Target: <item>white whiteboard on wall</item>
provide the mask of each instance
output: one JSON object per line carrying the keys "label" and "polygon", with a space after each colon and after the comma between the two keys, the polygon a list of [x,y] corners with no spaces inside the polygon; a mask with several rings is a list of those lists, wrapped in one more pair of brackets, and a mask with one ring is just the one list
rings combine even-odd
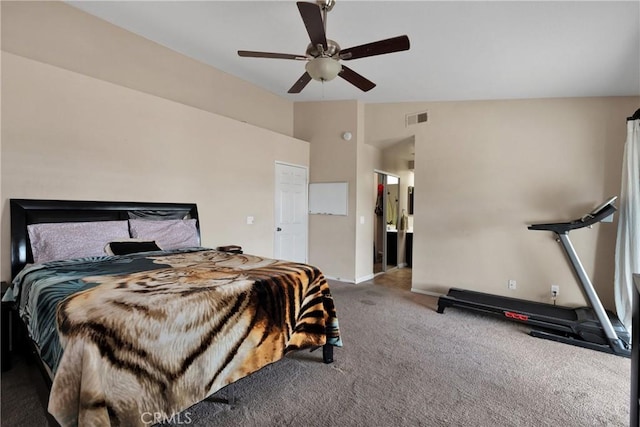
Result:
{"label": "white whiteboard on wall", "polygon": [[340,215],[348,215],[348,182],[324,182],[322,183],[310,183],[309,188],[309,214]]}

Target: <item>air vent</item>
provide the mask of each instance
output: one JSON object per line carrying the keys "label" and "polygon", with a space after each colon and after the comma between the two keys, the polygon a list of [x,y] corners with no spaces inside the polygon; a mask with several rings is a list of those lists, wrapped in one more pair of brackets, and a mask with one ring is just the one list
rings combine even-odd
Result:
{"label": "air vent", "polygon": [[428,114],[427,111],[423,111],[425,112],[414,113],[406,115],[406,126],[414,125],[427,122],[428,118]]}
{"label": "air vent", "polygon": [[415,168],[415,161],[413,160],[409,160],[408,163],[408,169],[410,170],[414,170]]}

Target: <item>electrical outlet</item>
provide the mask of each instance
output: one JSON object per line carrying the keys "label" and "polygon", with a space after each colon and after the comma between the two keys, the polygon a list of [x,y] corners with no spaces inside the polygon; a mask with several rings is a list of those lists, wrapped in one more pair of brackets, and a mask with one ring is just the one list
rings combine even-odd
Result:
{"label": "electrical outlet", "polygon": [[551,296],[553,297],[557,297],[559,294],[559,286],[557,285],[551,285]]}
{"label": "electrical outlet", "polygon": [[513,290],[517,289],[516,288],[516,280],[514,279],[509,279],[508,282],[508,289]]}

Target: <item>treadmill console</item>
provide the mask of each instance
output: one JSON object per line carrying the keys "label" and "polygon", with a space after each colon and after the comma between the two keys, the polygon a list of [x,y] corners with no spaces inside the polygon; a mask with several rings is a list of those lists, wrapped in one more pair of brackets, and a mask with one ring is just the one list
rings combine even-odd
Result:
{"label": "treadmill console", "polygon": [[601,204],[597,207],[594,209],[588,214],[583,217],[582,218],[583,221],[588,218],[597,216],[598,214],[610,205],[614,205],[612,204],[617,200],[617,196],[613,196],[605,202]]}
{"label": "treadmill console", "polygon": [[610,216],[617,210],[614,203],[618,196],[614,196],[609,199],[594,209],[589,213],[578,219],[572,221],[555,223],[535,224],[528,226],[528,230],[541,230],[552,231],[559,234],[563,234],[575,229],[589,227],[594,224],[601,221]]}

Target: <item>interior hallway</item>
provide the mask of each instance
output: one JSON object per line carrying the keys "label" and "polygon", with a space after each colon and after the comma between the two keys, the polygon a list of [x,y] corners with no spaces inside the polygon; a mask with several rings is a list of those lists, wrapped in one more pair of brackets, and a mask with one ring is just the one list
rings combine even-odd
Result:
{"label": "interior hallway", "polygon": [[388,270],[384,273],[376,276],[367,282],[368,283],[406,290],[411,290],[412,268],[404,268],[393,268]]}

